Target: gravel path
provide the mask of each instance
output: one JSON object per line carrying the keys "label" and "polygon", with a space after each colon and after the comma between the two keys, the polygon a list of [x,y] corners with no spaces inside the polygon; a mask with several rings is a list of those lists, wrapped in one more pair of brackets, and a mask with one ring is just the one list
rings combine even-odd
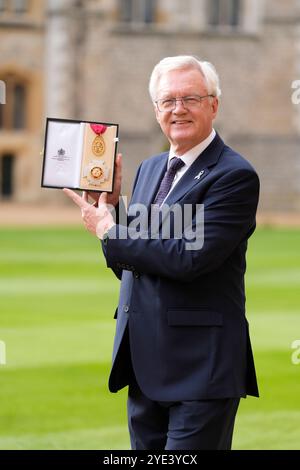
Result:
{"label": "gravel path", "polygon": [[0,203],[0,226],[30,226],[65,225],[81,225],[81,216],[79,208],[74,206],[60,205],[41,205],[9,203]]}

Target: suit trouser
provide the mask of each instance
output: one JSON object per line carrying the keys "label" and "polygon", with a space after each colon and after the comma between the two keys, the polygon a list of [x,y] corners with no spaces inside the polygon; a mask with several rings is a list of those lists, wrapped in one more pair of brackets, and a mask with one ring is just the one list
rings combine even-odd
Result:
{"label": "suit trouser", "polygon": [[147,450],[151,449],[158,450],[164,449],[169,450],[231,450],[232,438],[235,418],[240,398],[217,399],[192,401],[170,402],[153,401],[147,398],[136,384],[129,386],[128,401],[128,421],[132,450]]}

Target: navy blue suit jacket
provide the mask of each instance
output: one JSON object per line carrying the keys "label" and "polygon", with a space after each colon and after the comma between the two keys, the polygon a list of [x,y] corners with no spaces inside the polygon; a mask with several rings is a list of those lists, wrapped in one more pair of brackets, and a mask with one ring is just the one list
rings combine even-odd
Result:
{"label": "navy blue suit jacket", "polygon": [[[103,248],[107,263],[121,279],[121,284],[112,367],[109,382],[110,391],[115,392],[130,383],[132,370],[141,389],[150,399],[160,401],[175,401],[234,397],[243,397],[248,394],[258,396],[256,377],[245,311],[244,275],[246,267],[245,257],[248,239],[255,229],[255,220],[259,191],[259,179],[253,167],[241,156],[230,148],[217,136],[184,174],[166,200],[166,204],[204,204],[204,243],[201,249],[187,251],[185,238],[131,239],[131,228],[118,224],[109,231],[109,238]],[[128,221],[131,220],[131,208],[136,203],[142,203],[150,208],[167,166],[168,154],[164,153],[146,160],[141,164],[135,180],[133,193],[128,212]]]}

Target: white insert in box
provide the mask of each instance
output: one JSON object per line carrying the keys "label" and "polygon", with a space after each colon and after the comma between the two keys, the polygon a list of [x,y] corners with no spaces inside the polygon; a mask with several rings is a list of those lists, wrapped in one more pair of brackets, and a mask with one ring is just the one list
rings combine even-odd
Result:
{"label": "white insert in box", "polygon": [[47,142],[45,152],[45,164],[43,182],[44,186],[52,186],[78,188],[80,185],[80,178],[81,162],[83,146],[83,139],[85,124],[83,123],[71,122],[48,121]]}

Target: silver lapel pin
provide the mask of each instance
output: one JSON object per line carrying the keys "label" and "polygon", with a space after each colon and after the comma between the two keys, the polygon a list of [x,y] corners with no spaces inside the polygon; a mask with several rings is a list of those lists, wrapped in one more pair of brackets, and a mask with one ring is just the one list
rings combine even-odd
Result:
{"label": "silver lapel pin", "polygon": [[194,179],[198,179],[199,180],[203,174],[204,172],[204,170],[201,170],[198,175],[196,175]]}

